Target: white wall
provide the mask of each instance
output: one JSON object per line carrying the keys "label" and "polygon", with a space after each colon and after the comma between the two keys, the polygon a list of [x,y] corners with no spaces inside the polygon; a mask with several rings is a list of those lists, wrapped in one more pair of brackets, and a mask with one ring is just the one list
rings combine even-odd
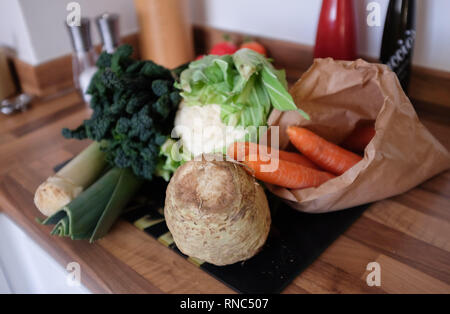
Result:
{"label": "white wall", "polygon": [[[282,39],[308,45],[314,44],[317,23],[321,4],[321,0],[185,0],[190,2],[192,22],[233,31],[245,32],[251,34]],[[59,56],[70,53],[71,49],[69,38],[63,23],[67,14],[66,5],[70,0],[0,0],[0,43],[15,47],[21,59],[34,65],[47,61]],[[450,4],[450,0],[417,0],[418,5],[417,20],[418,27],[414,63],[423,66],[450,71]],[[93,17],[105,11],[120,13],[122,35],[130,34],[138,30],[133,0],[79,0],[83,15]],[[383,27],[368,27],[366,23],[366,4],[373,1],[380,3],[382,10],[382,26],[384,22],[384,18],[388,0],[358,0],[354,0],[355,4],[358,29],[358,46],[360,54],[377,57],[379,53]],[[92,32],[95,44],[99,42],[97,30],[94,26]]]}
{"label": "white wall", "polygon": [[0,45],[5,45],[14,48],[17,52],[20,59],[30,62],[35,61],[36,57],[31,42],[31,38],[22,13],[18,0],[0,0]]}
{"label": "white wall", "polygon": [[311,0],[304,1],[300,0],[232,0],[225,1],[221,0],[190,0],[191,4],[193,21],[200,24],[208,25],[228,30],[240,31],[255,35],[259,35],[312,45],[315,39],[316,26],[313,21],[317,21],[320,9],[321,1]]}
{"label": "white wall", "polygon": [[417,40],[414,63],[427,67],[450,71],[450,0],[417,0],[419,10],[418,15]]}
{"label": "white wall", "polygon": [[[66,5],[73,0],[0,0],[0,44],[7,44],[17,50],[19,58],[33,65],[39,64],[72,52],[69,36],[65,24],[67,14]],[[111,12],[120,14],[120,22],[121,36],[137,32],[138,28],[135,10],[132,0],[75,0],[81,5],[81,16],[92,18],[104,12]],[[94,44],[100,43],[100,39],[95,23],[91,20],[91,32]]]}

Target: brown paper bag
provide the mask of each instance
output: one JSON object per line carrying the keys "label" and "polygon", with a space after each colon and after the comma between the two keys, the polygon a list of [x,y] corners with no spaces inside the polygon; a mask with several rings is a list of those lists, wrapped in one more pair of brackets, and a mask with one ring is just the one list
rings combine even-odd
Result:
{"label": "brown paper bag", "polygon": [[274,111],[269,118],[269,126],[280,126],[280,148],[285,149],[290,145],[286,132],[287,126],[296,125],[306,127],[326,139],[338,144],[353,131],[358,122],[365,120],[375,120],[376,135],[366,149],[364,159],[341,176],[327,182],[319,187],[300,190],[290,190],[270,185],[267,186],[273,193],[286,200],[289,205],[298,210],[313,213],[320,213],[340,210],[383,199],[405,192],[443,171],[450,168],[450,154],[429,132],[420,122],[411,103],[403,91],[396,76],[386,65],[370,64],[362,60],[353,62],[328,59],[317,59],[312,66],[290,90],[296,104],[311,116],[310,122],[295,112],[284,112]]}

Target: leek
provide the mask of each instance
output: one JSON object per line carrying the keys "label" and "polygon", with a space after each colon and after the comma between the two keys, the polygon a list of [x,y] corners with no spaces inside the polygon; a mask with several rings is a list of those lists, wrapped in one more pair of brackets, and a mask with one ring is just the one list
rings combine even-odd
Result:
{"label": "leek", "polygon": [[122,212],[123,209],[139,189],[144,180],[134,175],[130,169],[112,168],[98,180],[71,202],[42,222],[42,224],[49,225],[55,225],[52,231],[52,235],[64,236],[69,237],[73,240],[88,239],[91,243],[105,235]]}
{"label": "leek", "polygon": [[46,216],[50,216],[75,199],[80,193],[97,179],[105,168],[106,162],[105,153],[100,150],[100,143],[94,142],[72,160],[54,175],[50,177],[37,188],[34,198],[34,202],[37,208]]}

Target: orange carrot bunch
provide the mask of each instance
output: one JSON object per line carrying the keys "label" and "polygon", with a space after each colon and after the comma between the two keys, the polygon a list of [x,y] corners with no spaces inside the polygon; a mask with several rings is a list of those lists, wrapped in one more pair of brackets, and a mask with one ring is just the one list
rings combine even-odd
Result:
{"label": "orange carrot bunch", "polygon": [[[287,133],[290,141],[300,153],[289,152],[249,142],[237,142],[228,147],[227,155],[231,158],[244,163],[252,170],[255,177],[261,181],[282,187],[293,189],[300,189],[312,187],[317,187],[338,175],[341,175],[361,161],[362,157],[352,152],[330,142],[303,127],[288,127]],[[357,152],[361,152],[372,139],[375,134],[374,126],[367,125],[362,128],[358,128],[343,142]],[[273,163],[277,164],[273,169],[269,169]]]}
{"label": "orange carrot bunch", "polygon": [[351,168],[362,159],[361,157],[332,143],[327,141],[314,133],[304,128],[296,127],[289,127],[287,131],[290,141],[297,149],[323,169],[337,175],[341,175]]}

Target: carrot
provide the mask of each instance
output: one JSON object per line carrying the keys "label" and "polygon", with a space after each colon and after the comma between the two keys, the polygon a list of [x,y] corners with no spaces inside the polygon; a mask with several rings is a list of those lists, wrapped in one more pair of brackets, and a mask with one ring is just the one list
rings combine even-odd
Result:
{"label": "carrot", "polygon": [[[254,171],[253,175],[259,180],[264,182],[291,189],[299,189],[319,186],[325,182],[335,177],[335,176],[329,173],[309,168],[296,163],[283,160],[278,160],[272,159],[268,161],[261,161],[258,157],[260,156],[251,154],[244,158],[246,159],[242,162]],[[273,161],[278,161],[278,166],[272,171],[266,171],[268,170],[261,167],[264,166],[268,167]]]}
{"label": "carrot", "polygon": [[363,153],[366,147],[371,141],[375,135],[375,129],[373,123],[368,125],[361,125],[355,128],[355,130],[342,142],[341,146],[347,149],[357,153]]}
{"label": "carrot", "polygon": [[247,155],[252,154],[250,153],[261,154],[266,153],[276,157],[278,152],[278,158],[282,160],[288,161],[300,164],[307,167],[314,169],[319,169],[314,163],[304,156],[297,153],[294,153],[281,150],[277,150],[270,147],[259,144],[248,142],[235,142],[228,147],[227,151],[227,155],[235,160],[239,161],[243,161]]}
{"label": "carrot", "polygon": [[327,141],[314,133],[306,129],[298,127],[289,127],[287,131],[291,143],[302,153],[321,168],[337,175],[341,175],[358,163],[363,159],[359,156],[336,145]]}

